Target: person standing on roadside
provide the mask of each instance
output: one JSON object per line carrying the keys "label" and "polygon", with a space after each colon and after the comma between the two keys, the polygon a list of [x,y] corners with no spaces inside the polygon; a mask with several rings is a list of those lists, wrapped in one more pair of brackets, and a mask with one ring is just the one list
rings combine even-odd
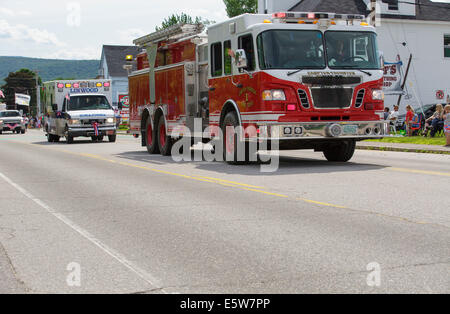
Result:
{"label": "person standing on roadside", "polygon": [[450,145],[450,105],[446,105],[444,109],[444,130],[446,138],[446,145],[444,146],[449,147]]}
{"label": "person standing on roadside", "polygon": [[407,112],[405,122],[407,128],[407,132],[408,136],[412,136],[413,131],[412,128],[412,121],[414,117],[415,113],[414,109],[409,105],[407,105],[406,108]]}

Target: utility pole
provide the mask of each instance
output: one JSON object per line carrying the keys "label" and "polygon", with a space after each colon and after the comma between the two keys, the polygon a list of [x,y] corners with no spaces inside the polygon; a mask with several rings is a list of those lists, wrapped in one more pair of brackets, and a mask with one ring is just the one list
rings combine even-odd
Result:
{"label": "utility pole", "polygon": [[41,110],[40,93],[40,88],[38,78],[38,70],[36,70],[34,71],[35,75],[35,79],[36,85],[35,83],[36,89],[36,97],[37,113],[39,117],[41,114]]}

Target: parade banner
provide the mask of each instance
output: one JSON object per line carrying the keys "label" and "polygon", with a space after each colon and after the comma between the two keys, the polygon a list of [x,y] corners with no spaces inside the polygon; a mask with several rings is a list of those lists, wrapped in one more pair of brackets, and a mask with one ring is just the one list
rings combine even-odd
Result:
{"label": "parade banner", "polygon": [[30,106],[31,96],[23,94],[17,94],[16,92],[15,97],[15,101],[16,105],[25,106]]}

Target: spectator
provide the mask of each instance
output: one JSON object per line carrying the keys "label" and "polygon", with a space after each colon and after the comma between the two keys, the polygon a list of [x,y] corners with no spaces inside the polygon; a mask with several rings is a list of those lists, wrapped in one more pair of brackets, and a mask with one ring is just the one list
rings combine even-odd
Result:
{"label": "spectator", "polygon": [[409,105],[407,105],[406,108],[407,112],[405,122],[407,128],[407,132],[408,136],[412,136],[413,132],[412,127],[412,121],[414,117],[415,113],[414,109]]}
{"label": "spectator", "polygon": [[390,128],[395,130],[396,132],[396,123],[399,117],[399,107],[398,105],[394,105],[394,109],[390,114],[388,118],[388,119],[390,122]]}
{"label": "spectator", "polygon": [[446,105],[444,109],[444,117],[445,121],[444,126],[444,130],[446,138],[446,147],[449,147],[450,145],[450,105]]}
{"label": "spectator", "polygon": [[384,111],[384,120],[388,120],[390,114],[390,110],[387,106]]}
{"label": "spectator", "polygon": [[425,120],[425,125],[424,134],[425,138],[430,130],[431,130],[431,137],[433,137],[438,130],[439,126],[439,124],[443,124],[442,120],[443,122],[444,109],[441,103],[436,105],[436,110],[432,116]]}

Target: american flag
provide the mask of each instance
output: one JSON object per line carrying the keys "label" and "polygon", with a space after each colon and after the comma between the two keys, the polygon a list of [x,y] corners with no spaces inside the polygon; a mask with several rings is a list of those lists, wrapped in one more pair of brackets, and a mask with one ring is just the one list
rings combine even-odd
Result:
{"label": "american flag", "polygon": [[0,98],[5,98],[5,96],[2,90],[0,90]]}
{"label": "american flag", "polygon": [[99,133],[98,124],[99,123],[95,122],[93,124],[95,135],[95,136],[99,136]]}

